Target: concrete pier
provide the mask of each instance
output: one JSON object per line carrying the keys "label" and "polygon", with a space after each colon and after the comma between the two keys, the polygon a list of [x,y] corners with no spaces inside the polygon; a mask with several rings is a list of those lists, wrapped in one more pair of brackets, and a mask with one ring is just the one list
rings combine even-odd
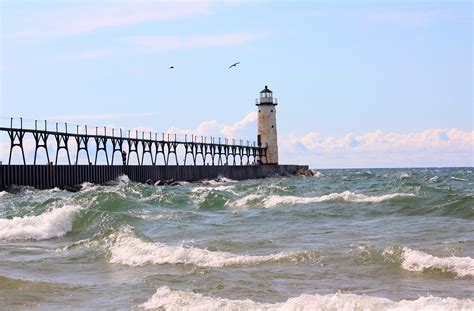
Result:
{"label": "concrete pier", "polygon": [[220,176],[235,180],[252,179],[264,178],[269,176],[294,174],[300,169],[308,169],[308,166],[292,165],[266,165],[244,166],[156,166],[138,165],[134,166],[104,165],[0,165],[0,190],[4,190],[13,185],[24,186],[30,186],[39,189],[50,189],[56,187],[72,186],[86,182],[98,184],[117,179],[120,175],[127,175],[130,180],[137,182],[145,182],[148,180],[167,180],[172,179],[180,181],[194,181],[206,179],[213,179]]}

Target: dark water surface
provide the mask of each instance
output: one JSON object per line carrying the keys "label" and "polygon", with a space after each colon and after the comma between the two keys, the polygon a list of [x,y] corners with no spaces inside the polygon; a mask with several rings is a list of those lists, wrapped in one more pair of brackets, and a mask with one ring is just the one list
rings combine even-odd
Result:
{"label": "dark water surface", "polygon": [[41,191],[25,188],[16,194],[0,192],[0,309],[127,309],[160,308],[166,310],[193,309],[204,310],[237,309],[281,310],[350,309],[409,309],[474,310],[474,176],[472,168],[430,169],[320,170],[315,177],[281,177],[238,182],[226,179],[160,187],[134,183],[123,177],[118,185],[110,187],[89,185],[79,193],[51,190]]}

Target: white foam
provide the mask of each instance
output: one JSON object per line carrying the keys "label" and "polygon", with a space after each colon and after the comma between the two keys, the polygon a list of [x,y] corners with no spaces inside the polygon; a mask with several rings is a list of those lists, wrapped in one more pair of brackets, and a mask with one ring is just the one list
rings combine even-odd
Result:
{"label": "white foam", "polygon": [[313,173],[313,177],[322,177],[324,176],[320,171],[312,170],[311,170]]}
{"label": "white foam", "polygon": [[116,180],[121,183],[128,183],[130,180],[128,176],[126,175],[122,175],[118,177],[117,178]]}
{"label": "white foam", "polygon": [[83,182],[81,185],[81,189],[79,190],[84,191],[86,191],[93,188],[95,185],[93,183],[87,182]]}
{"label": "white foam", "polygon": [[401,172],[400,179],[408,178],[412,176],[411,175],[407,173],[403,172],[402,174]]}
{"label": "white foam", "polygon": [[237,183],[239,181],[231,179],[224,177],[220,177],[217,179],[221,182],[233,183]]}
{"label": "white foam", "polygon": [[238,208],[247,206],[247,205],[253,201],[255,201],[261,199],[262,197],[261,195],[251,194],[235,201],[231,202],[230,201],[225,204],[228,205],[235,207],[239,207]]}
{"label": "white foam", "polygon": [[219,177],[216,179],[204,180],[200,183],[207,185],[219,185],[223,183],[236,183],[239,181],[234,180],[224,177]]}
{"label": "white foam", "polygon": [[7,191],[0,191],[0,197],[1,197],[5,196],[9,194]]}
{"label": "white foam", "polygon": [[352,294],[344,294],[340,293],[323,295],[312,295],[304,294],[298,297],[290,298],[284,302],[278,303],[260,303],[248,299],[242,300],[233,300],[215,297],[204,296],[204,295],[187,291],[175,291],[165,286],[159,288],[153,296],[146,302],[139,306],[146,309],[185,310],[278,310],[282,311],[291,310],[423,310],[469,310],[474,308],[474,300],[470,299],[460,300],[455,298],[425,297],[421,297],[415,300],[403,300],[398,302],[383,298]]}
{"label": "white foam", "polygon": [[193,188],[192,191],[194,193],[198,193],[207,192],[212,190],[217,191],[228,191],[234,193],[232,190],[236,187],[234,186],[226,186],[220,185],[218,186],[206,186],[208,187],[201,186]]}
{"label": "white foam", "polygon": [[337,201],[342,201],[358,203],[378,203],[389,200],[399,197],[405,197],[414,196],[414,194],[404,193],[399,193],[389,194],[378,196],[369,196],[355,193],[348,191],[340,193],[333,193],[325,195],[318,197],[306,197],[286,196],[272,195],[264,199],[264,207],[268,208],[273,207],[280,205],[295,204],[305,204],[318,202]]}
{"label": "white foam", "polygon": [[244,207],[255,201],[263,199],[263,207],[270,208],[281,205],[302,204],[333,201],[343,201],[357,203],[378,203],[400,197],[411,197],[416,195],[408,193],[397,193],[378,196],[369,196],[348,191],[340,193],[333,193],[317,197],[305,197],[289,196],[271,195],[265,198],[261,195],[251,194],[232,202],[227,203],[227,205],[235,207]]}
{"label": "white foam", "polygon": [[457,177],[452,176],[451,179],[459,181],[467,181],[467,179],[465,179]]}
{"label": "white foam", "polygon": [[180,219],[177,214],[176,214],[169,212],[168,212],[165,214],[160,213],[160,214],[153,213],[149,211],[143,211],[140,213],[134,214],[134,216],[145,220],[178,220]]}
{"label": "white foam", "polygon": [[177,246],[171,246],[158,242],[144,242],[134,235],[131,228],[127,228],[109,237],[109,250],[111,254],[110,262],[133,266],[142,266],[148,264],[191,264],[203,267],[221,267],[230,265],[249,264],[255,264],[276,261],[287,258],[296,260],[295,256],[298,253],[282,253],[263,256],[237,255],[225,252],[213,251],[191,247]]}
{"label": "white foam", "polygon": [[403,252],[404,250],[402,266],[405,270],[421,272],[428,269],[438,269],[444,272],[451,272],[456,274],[460,277],[469,276],[474,276],[474,259],[469,257],[457,257],[453,256],[449,257],[441,258],[430,255],[423,252],[404,247]]}
{"label": "white foam", "polygon": [[68,205],[36,216],[15,217],[12,219],[0,219],[0,240],[24,240],[28,239],[35,240],[43,240],[63,236],[72,229],[74,218],[80,207]]}

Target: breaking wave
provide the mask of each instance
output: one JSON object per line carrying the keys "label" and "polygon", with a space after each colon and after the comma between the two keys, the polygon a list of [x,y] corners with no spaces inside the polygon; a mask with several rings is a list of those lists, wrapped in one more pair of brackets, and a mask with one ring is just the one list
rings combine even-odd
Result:
{"label": "breaking wave", "polygon": [[52,210],[36,216],[15,217],[12,219],[0,219],[0,240],[43,240],[63,236],[67,233],[72,230],[74,219],[80,207],[71,205],[66,205],[66,206]]}
{"label": "breaking wave", "polygon": [[403,258],[402,267],[407,270],[421,272],[429,270],[440,270],[443,272],[448,272],[455,273],[458,277],[474,276],[474,259],[469,257],[457,257],[453,256],[449,257],[441,258],[430,255],[423,252],[404,247],[403,250]]}
{"label": "breaking wave", "polygon": [[166,286],[159,288],[153,296],[146,302],[139,306],[147,309],[184,310],[384,310],[388,309],[393,310],[419,310],[423,309],[446,310],[468,310],[474,308],[474,300],[470,299],[460,300],[455,298],[426,297],[421,297],[415,300],[408,300],[394,301],[384,298],[374,297],[363,295],[336,293],[338,294],[317,295],[312,295],[304,294],[298,297],[290,298],[284,302],[278,303],[261,303],[253,301],[249,299],[241,300],[232,300],[223,298],[211,297],[196,293],[185,291],[172,290]]}
{"label": "breaking wave", "polygon": [[261,256],[239,255],[225,252],[213,251],[191,247],[177,246],[171,246],[158,242],[149,242],[143,241],[134,235],[132,228],[125,228],[118,232],[111,235],[108,239],[108,250],[110,253],[110,263],[117,263],[132,266],[142,266],[148,264],[191,264],[202,267],[219,267],[236,265],[257,264],[267,262],[273,262],[282,260],[295,261],[303,260],[315,256],[314,253],[307,251],[299,253],[281,253]]}
{"label": "breaking wave", "polygon": [[[317,197],[305,197],[289,196],[271,195],[263,199],[263,205],[265,208],[269,208],[281,205],[300,204],[304,204],[322,202],[340,201],[358,203],[378,203],[401,197],[414,197],[414,194],[406,193],[397,193],[378,196],[369,196],[348,191],[345,191],[341,193],[333,193]],[[262,196],[251,194],[232,203],[233,207],[243,207],[259,199],[262,199]]]}

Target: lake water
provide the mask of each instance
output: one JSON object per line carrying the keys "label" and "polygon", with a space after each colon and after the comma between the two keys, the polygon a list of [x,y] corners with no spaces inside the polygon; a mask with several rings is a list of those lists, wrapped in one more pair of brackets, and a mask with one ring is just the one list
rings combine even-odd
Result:
{"label": "lake water", "polygon": [[474,310],[474,176],[472,168],[442,168],[438,169],[401,169],[319,170],[314,177],[279,177],[239,182],[225,179],[158,187],[131,182],[123,175],[116,186],[98,186],[86,183],[84,191],[72,193],[56,189],[40,191],[24,187],[17,193],[0,192],[0,309],[79,310],[99,309],[226,310],[344,310],[425,309],[448,310]]}

